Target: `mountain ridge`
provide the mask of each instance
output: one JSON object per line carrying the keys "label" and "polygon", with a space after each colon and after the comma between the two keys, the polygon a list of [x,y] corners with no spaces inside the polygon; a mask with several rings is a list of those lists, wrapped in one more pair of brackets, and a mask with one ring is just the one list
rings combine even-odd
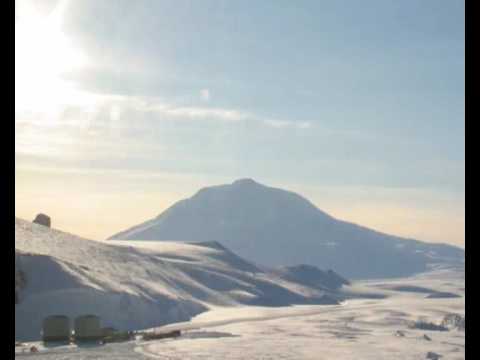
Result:
{"label": "mountain ridge", "polygon": [[239,179],[230,184],[218,185],[200,189],[191,197],[179,201],[154,218],[143,223],[113,235],[110,239],[198,242],[216,241],[243,257],[258,264],[269,266],[290,266],[304,263],[324,268],[331,268],[350,278],[366,278],[406,276],[427,270],[430,265],[436,263],[451,263],[458,264],[464,261],[464,250],[450,245],[429,243],[388,234],[356,224],[334,218],[297,193],[264,185],[250,179]]}

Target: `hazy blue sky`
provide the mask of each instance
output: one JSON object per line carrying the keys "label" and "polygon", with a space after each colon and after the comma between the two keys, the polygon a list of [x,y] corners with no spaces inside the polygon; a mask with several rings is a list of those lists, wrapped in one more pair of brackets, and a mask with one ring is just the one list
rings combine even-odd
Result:
{"label": "hazy blue sky", "polygon": [[308,197],[318,206],[333,215],[391,233],[432,241],[446,241],[464,246],[464,1],[441,0],[223,1],[129,1],[40,1],[16,0],[16,214],[29,218],[39,211],[50,212],[59,228],[100,239],[156,214],[181,197],[189,196],[200,187],[232,181],[239,177],[251,177],[263,183],[289,188]]}

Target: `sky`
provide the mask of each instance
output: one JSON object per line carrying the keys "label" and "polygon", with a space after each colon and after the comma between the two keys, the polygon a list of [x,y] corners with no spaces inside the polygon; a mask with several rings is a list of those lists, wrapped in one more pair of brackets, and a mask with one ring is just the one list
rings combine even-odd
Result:
{"label": "sky", "polygon": [[299,193],[331,215],[388,233],[433,242],[444,242],[464,247],[465,187],[464,123],[465,111],[465,11],[464,1],[438,0],[336,0],[264,1],[164,0],[112,1],[16,0],[15,41],[15,215],[31,220],[39,211],[51,215],[53,227],[98,240],[155,216],[180,199],[191,196],[202,187],[231,182],[244,177]]}

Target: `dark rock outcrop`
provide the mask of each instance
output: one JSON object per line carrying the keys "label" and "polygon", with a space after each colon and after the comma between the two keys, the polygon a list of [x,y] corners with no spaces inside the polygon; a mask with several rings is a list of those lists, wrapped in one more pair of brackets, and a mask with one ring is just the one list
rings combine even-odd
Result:
{"label": "dark rock outcrop", "polygon": [[48,227],[51,227],[51,218],[48,216],[42,213],[41,213],[37,215],[33,221],[34,223]]}
{"label": "dark rock outcrop", "polygon": [[447,314],[444,318],[441,324],[443,326],[449,329],[456,329],[461,331],[465,331],[465,317],[457,314]]}
{"label": "dark rock outcrop", "polygon": [[438,299],[453,298],[457,298],[462,297],[459,295],[454,293],[446,292],[432,292],[432,293],[426,296],[426,298],[433,299]]}
{"label": "dark rock outcrop", "polygon": [[286,280],[296,282],[315,288],[327,290],[334,290],[338,289],[343,285],[350,285],[349,281],[331,270],[324,271],[314,266],[305,264],[300,264],[300,265],[285,267],[277,269],[276,273],[282,278]]}
{"label": "dark rock outcrop", "polygon": [[425,330],[432,331],[448,331],[449,329],[442,325],[440,325],[430,322],[422,320],[417,320],[419,321],[414,322],[409,325],[410,328],[415,329]]}

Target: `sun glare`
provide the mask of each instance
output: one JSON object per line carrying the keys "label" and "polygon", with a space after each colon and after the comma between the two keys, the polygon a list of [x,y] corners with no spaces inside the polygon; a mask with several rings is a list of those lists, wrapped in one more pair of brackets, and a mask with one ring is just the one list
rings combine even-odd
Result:
{"label": "sun glare", "polygon": [[55,121],[55,114],[59,111],[63,104],[71,103],[80,100],[72,84],[61,78],[64,73],[81,67],[86,61],[85,55],[78,49],[74,47],[72,43],[62,31],[61,26],[61,21],[64,3],[60,2],[56,9],[47,16],[42,16],[35,12],[33,8],[20,8],[15,28],[15,113],[27,112],[44,113],[50,121]]}

